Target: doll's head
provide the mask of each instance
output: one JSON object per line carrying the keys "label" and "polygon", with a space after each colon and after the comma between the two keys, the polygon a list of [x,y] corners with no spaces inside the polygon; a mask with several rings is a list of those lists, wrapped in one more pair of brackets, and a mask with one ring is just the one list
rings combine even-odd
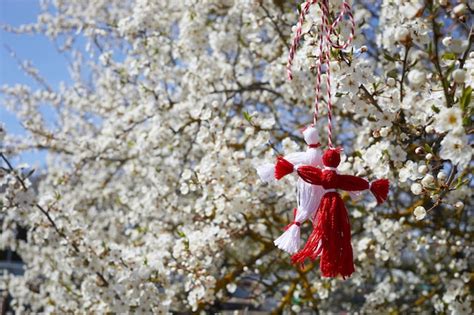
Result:
{"label": "doll's head", "polygon": [[340,156],[341,148],[330,148],[325,151],[322,158],[324,166],[329,167],[337,168],[339,164],[341,159]]}
{"label": "doll's head", "polygon": [[317,129],[314,126],[310,125],[302,130],[302,133],[306,143],[311,146],[312,145],[319,145],[319,138]]}

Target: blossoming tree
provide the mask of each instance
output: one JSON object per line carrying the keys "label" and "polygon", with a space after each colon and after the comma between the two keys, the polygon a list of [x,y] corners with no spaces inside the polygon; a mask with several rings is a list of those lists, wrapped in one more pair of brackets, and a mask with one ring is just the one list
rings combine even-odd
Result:
{"label": "blossoming tree", "polygon": [[[15,251],[25,264],[21,277],[3,272],[0,288],[10,296],[10,308],[20,312],[162,313],[170,311],[216,311],[232,300],[237,288],[254,307],[275,312],[309,310],[325,312],[356,311],[364,313],[427,312],[472,313],[472,161],[472,94],[474,71],[472,2],[449,0],[363,0],[353,3],[357,31],[353,50],[331,50],[332,62],[335,143],[345,148],[339,172],[372,178],[387,177],[393,184],[386,204],[379,206],[366,194],[367,203],[353,202],[344,193],[351,222],[356,272],[347,280],[322,278],[315,263],[300,268],[291,264],[288,254],[278,251],[272,242],[292,219],[295,192],[285,183],[268,185],[259,180],[254,167],[262,161],[274,159],[276,150],[282,153],[301,150],[305,141],[296,130],[311,121],[310,111],[314,95],[314,69],[320,8],[313,6],[303,27],[303,39],[293,64],[293,82],[286,82],[285,66],[298,8],[293,1],[267,0],[154,1],[150,0],[43,1],[43,10],[35,23],[7,30],[15,33],[45,33],[70,60],[73,84],[50,87],[33,65],[23,62],[23,69],[38,82],[39,89],[24,85],[2,86],[3,105],[17,115],[28,134],[21,137],[1,130],[0,207],[1,249]],[[12,164],[11,158],[31,149],[47,151],[46,167],[37,171]],[[46,105],[54,112],[54,122],[39,109]],[[27,239],[16,238],[19,229],[27,229]],[[301,226],[302,237],[309,234],[310,223]],[[341,2],[331,0],[331,12],[335,13]],[[347,36],[345,26],[336,30]],[[324,122],[316,127],[324,134]]]}

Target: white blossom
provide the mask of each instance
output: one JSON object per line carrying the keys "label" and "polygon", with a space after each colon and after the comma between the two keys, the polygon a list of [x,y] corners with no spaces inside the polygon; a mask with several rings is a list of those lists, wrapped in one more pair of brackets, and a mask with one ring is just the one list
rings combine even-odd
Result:
{"label": "white blossom", "polygon": [[408,73],[408,79],[411,85],[415,88],[421,87],[426,81],[426,74],[420,70],[414,69]]}
{"label": "white blossom", "polygon": [[433,175],[429,174],[426,174],[421,181],[421,182],[424,187],[428,187],[432,186],[434,182],[434,178]]}
{"label": "white blossom", "polygon": [[453,71],[452,76],[455,83],[461,84],[465,82],[466,80],[466,71],[462,69],[457,69]]}
{"label": "white blossom", "polygon": [[448,133],[443,139],[441,143],[440,157],[444,159],[449,160],[454,164],[462,168],[466,166],[471,160],[472,154],[473,149],[468,145],[468,141],[467,136],[463,135],[460,136],[452,133]]}
{"label": "white blossom", "polygon": [[423,189],[422,185],[418,183],[413,183],[410,188],[412,193],[416,195],[420,195],[422,193],[422,189]]}
{"label": "white blossom", "polygon": [[[365,0],[353,3],[356,31],[354,43],[344,50],[331,49],[330,69],[324,69],[317,127],[323,148],[327,147],[327,71],[331,71],[333,145],[344,147],[344,157],[338,171],[368,179],[387,178],[391,184],[388,202],[378,206],[368,193],[360,195],[366,203],[346,201],[351,223],[356,273],[348,280],[321,278],[316,264],[301,274],[271,242],[293,218],[295,176],[272,184],[260,182],[253,166],[274,161],[277,155],[305,150],[299,128],[312,122],[321,15],[320,5],[313,5],[303,26],[302,38],[293,64],[293,81],[285,80],[288,51],[298,18],[298,9],[292,1],[214,0],[155,1],[149,0],[113,1],[47,1],[42,1],[39,17],[29,25],[1,27],[8,32],[39,35],[52,41],[70,62],[71,75],[60,84],[49,84],[33,63],[16,56],[23,70],[36,81],[32,84],[9,84],[1,87],[2,106],[15,115],[25,132],[13,134],[8,123],[0,128],[0,199],[0,249],[17,253],[23,263],[24,274],[1,273],[0,289],[10,292],[10,308],[16,313],[81,313],[152,314],[211,312],[245,292],[250,298],[244,302],[264,311],[340,313],[471,313],[469,220],[472,216],[471,161],[469,87],[474,85],[474,56],[466,27],[473,19],[459,3],[440,1],[428,6],[424,1]],[[350,34],[349,20],[344,17],[331,35],[334,42],[346,40]],[[32,153],[42,167],[19,167],[26,153]],[[331,20],[336,17],[343,3],[330,0]],[[426,216],[426,209],[433,207],[433,216]],[[311,224],[301,230],[305,238]],[[40,149],[44,158],[34,155]]]}
{"label": "white blossom", "polygon": [[459,131],[462,127],[462,111],[456,107],[450,108],[442,108],[440,112],[436,116],[435,124],[435,128],[437,132],[448,132],[446,131],[454,132]]}
{"label": "white blossom", "polygon": [[426,210],[423,206],[419,206],[415,208],[414,213],[416,220],[423,220],[425,218],[426,214]]}

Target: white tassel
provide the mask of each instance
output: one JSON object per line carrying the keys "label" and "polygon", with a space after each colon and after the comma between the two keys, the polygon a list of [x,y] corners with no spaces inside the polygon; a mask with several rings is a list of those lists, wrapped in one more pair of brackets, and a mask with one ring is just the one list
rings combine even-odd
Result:
{"label": "white tassel", "polygon": [[262,181],[266,182],[270,182],[275,181],[275,168],[274,164],[268,163],[260,166],[256,167],[257,173]]}
{"label": "white tassel", "polygon": [[[294,221],[301,224],[312,217],[319,206],[323,191],[319,186],[309,184],[300,179],[299,178],[297,184],[298,190],[297,199],[298,203],[298,207]],[[296,224],[292,224],[279,238],[274,241],[275,245],[279,248],[291,254],[296,253],[300,247],[300,227]]]}
{"label": "white tassel", "polygon": [[299,250],[300,246],[300,228],[297,224],[292,224],[281,236],[274,241],[274,243],[278,248],[291,254],[295,253]]}

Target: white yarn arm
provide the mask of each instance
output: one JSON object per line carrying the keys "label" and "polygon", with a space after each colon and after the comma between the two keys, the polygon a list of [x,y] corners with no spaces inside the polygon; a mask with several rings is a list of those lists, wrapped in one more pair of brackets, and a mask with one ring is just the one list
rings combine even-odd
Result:
{"label": "white yarn arm", "polygon": [[303,164],[307,164],[309,163],[308,158],[308,152],[306,151],[304,152],[297,152],[289,153],[288,155],[284,156],[284,158],[294,165]]}
{"label": "white yarn arm", "polygon": [[262,181],[266,182],[270,182],[275,181],[275,174],[274,176],[275,170],[275,165],[271,163],[267,163],[256,167],[257,173]]}

